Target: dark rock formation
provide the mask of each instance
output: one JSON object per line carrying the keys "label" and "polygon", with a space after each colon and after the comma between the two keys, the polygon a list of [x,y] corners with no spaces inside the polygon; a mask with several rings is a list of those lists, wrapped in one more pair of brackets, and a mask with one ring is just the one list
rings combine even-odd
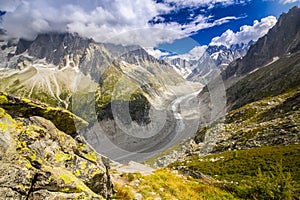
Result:
{"label": "dark rock formation", "polygon": [[189,80],[195,81],[199,81],[205,83],[206,83],[212,79],[218,74],[222,71],[226,69],[229,64],[235,60],[241,58],[246,55],[246,54],[248,50],[254,43],[255,42],[251,41],[247,44],[243,44],[245,43],[231,45],[231,47],[227,47],[223,45],[219,46],[208,46],[208,47],[202,57],[197,61],[193,61],[193,69],[191,73],[187,78]]}
{"label": "dark rock formation", "polygon": [[60,130],[70,135],[75,134],[77,130],[87,126],[88,125],[85,121],[68,111],[60,108],[55,108],[51,107],[46,104],[40,103],[36,101],[4,94],[0,92],[0,96],[1,95],[9,100],[7,102],[1,103],[1,107],[8,110],[6,111],[14,117],[23,117],[27,118],[33,116],[39,116],[49,120]]}
{"label": "dark rock formation", "polygon": [[[14,106],[10,107],[8,106],[13,100],[7,96],[2,94],[0,97],[0,105],[6,105],[5,109],[0,108],[0,195],[1,199],[97,199],[110,198],[112,191],[112,185],[108,171],[109,165],[109,160],[99,155],[79,136],[73,137],[61,131],[50,121],[44,118],[37,116],[27,116],[19,117],[15,114],[20,110],[35,107],[34,103],[24,104],[16,110]],[[63,116],[65,111],[57,111]],[[13,118],[7,113],[15,113]],[[36,106],[40,109],[41,104]],[[13,105],[17,102],[12,102]]]}
{"label": "dark rock formation", "polygon": [[16,52],[17,55],[27,50],[29,55],[33,56],[40,59],[46,58],[47,62],[52,63],[55,65],[60,65],[66,55],[70,54],[74,54],[75,57],[78,54],[82,54],[92,41],[93,40],[87,39],[83,39],[77,35],[68,33],[62,34],[53,34],[39,34],[35,40],[30,42],[22,39],[19,42]]}
{"label": "dark rock formation", "polygon": [[233,85],[227,89],[226,93],[227,97],[227,105],[228,110],[236,109],[248,103],[259,100],[266,97],[271,96],[275,96],[289,90],[300,86],[300,51],[291,55],[287,55],[275,62],[250,74]]}
{"label": "dark rock formation", "polygon": [[244,76],[255,69],[263,66],[267,64],[272,61],[274,57],[281,57],[286,54],[294,53],[300,49],[300,8],[294,7],[286,14],[282,14],[274,27],[270,29],[268,33],[263,37],[258,40],[249,50],[246,56],[231,63],[222,74],[224,80],[228,79],[233,76],[238,77]]}

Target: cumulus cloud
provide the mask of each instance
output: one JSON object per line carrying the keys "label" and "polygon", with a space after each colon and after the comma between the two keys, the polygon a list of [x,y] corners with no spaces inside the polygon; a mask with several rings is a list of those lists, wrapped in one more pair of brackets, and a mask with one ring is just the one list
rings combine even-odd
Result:
{"label": "cumulus cloud", "polygon": [[186,54],[182,54],[168,57],[171,59],[180,58],[188,61],[193,60],[199,60],[205,52],[207,48],[207,45],[204,45],[200,46],[196,46],[187,53]]}
{"label": "cumulus cloud", "polygon": [[156,58],[164,58],[166,57],[170,59],[170,60],[178,58],[180,58],[188,61],[193,60],[199,60],[205,52],[208,46],[206,45],[202,45],[204,46],[196,46],[188,52],[184,54],[178,54],[175,52],[165,51],[160,49],[154,48],[145,48],[145,49],[148,53]]}
{"label": "cumulus cloud", "polygon": [[286,4],[293,3],[300,2],[300,0],[280,0],[280,3]]}
{"label": "cumulus cloud", "polygon": [[233,0],[165,0],[164,2],[168,3],[172,3],[180,7],[194,7],[203,6],[207,6],[211,8],[212,7],[216,4],[221,4],[225,6],[231,5],[235,3],[235,1]]}
{"label": "cumulus cloud", "polygon": [[148,53],[149,54],[156,58],[158,58],[158,59],[162,57],[166,57],[170,55],[170,52],[164,51],[166,52],[159,50],[161,49],[151,48],[145,48],[145,49]]}
{"label": "cumulus cloud", "polygon": [[233,31],[229,29],[226,31],[220,36],[213,38],[210,44],[211,45],[223,45],[229,47],[233,44],[247,43],[251,41],[251,40],[255,41],[267,33],[270,28],[271,28],[275,25],[277,21],[276,17],[272,16],[267,16],[269,17],[263,18],[259,21],[255,20],[252,26],[246,25],[242,26],[238,32],[234,33]]}
{"label": "cumulus cloud", "polygon": [[18,5],[19,3],[20,5],[21,0],[0,0],[0,10],[5,11],[3,10],[7,11],[11,11],[15,10]]}
{"label": "cumulus cloud", "polygon": [[[232,16],[212,21],[210,17],[198,16],[191,22],[187,24],[181,24],[174,22],[154,24],[148,23],[151,19],[162,14],[168,13],[174,8],[168,4],[158,3],[152,0],[141,0],[137,1],[127,0],[87,0],[83,1],[67,0],[54,1],[46,0],[16,0],[10,1],[4,0],[0,0],[1,5],[0,9],[9,11],[3,17],[2,25],[11,37],[22,37],[28,39],[34,39],[37,34],[45,32],[76,32],[82,36],[92,38],[97,41],[102,42],[110,42],[120,44],[138,44],[144,46],[155,46],[161,43],[169,42],[192,35],[198,30],[211,27],[225,23],[239,18]],[[223,0],[204,0],[207,3],[226,2]],[[191,4],[194,1],[189,0]],[[198,1],[194,0],[195,4]]]}

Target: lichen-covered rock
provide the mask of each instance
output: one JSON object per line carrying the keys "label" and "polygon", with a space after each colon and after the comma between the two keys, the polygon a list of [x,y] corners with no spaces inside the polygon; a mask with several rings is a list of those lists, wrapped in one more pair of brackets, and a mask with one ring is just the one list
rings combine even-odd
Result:
{"label": "lichen-covered rock", "polygon": [[[70,135],[63,132],[57,128],[57,124],[51,122],[51,117],[47,119],[43,117],[34,115],[42,112],[42,106],[33,102],[25,102],[22,100],[13,104],[9,104],[12,98],[6,95],[7,99],[1,98],[4,104],[0,104],[0,195],[0,199],[86,199],[106,199],[110,197],[112,190],[112,185],[108,171],[109,165],[108,159],[99,155],[79,136]],[[17,114],[16,105],[21,109],[20,106],[24,106],[24,110],[29,109],[19,115]],[[41,111],[30,115],[26,112],[33,109],[37,106]],[[53,116],[59,116],[63,117],[66,112],[58,110]],[[55,108],[46,107],[44,110],[50,110]]]}
{"label": "lichen-covered rock", "polygon": [[46,104],[24,98],[20,98],[12,95],[8,95],[5,93],[0,92],[0,106],[7,110],[9,114],[15,117],[25,117],[25,118],[33,116],[40,116],[51,121],[58,129],[70,135],[71,135],[77,132],[77,130],[87,126],[88,124],[87,122],[77,116],[66,110],[59,108],[52,107]]}

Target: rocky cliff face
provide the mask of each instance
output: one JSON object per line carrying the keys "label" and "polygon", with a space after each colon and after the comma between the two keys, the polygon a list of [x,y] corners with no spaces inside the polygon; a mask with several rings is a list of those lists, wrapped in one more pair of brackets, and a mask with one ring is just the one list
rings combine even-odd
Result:
{"label": "rocky cliff face", "polygon": [[245,43],[231,45],[230,47],[222,46],[224,45],[218,46],[209,46],[206,50],[206,51],[210,56],[217,66],[222,69],[226,69],[227,66],[233,61],[246,55],[247,52],[251,45],[252,45],[256,42],[252,41],[251,41],[247,44],[243,44]]}
{"label": "rocky cliff face", "polygon": [[255,42],[251,41],[247,44],[235,44],[228,47],[222,45],[220,46],[208,46],[208,47],[203,55],[200,59],[196,61],[192,61],[193,64],[191,68],[193,69],[192,71],[187,78],[188,80],[204,82],[205,83],[215,77],[215,75],[226,69],[229,64],[235,60],[241,58],[246,55],[247,52],[251,45],[255,44],[253,43]]}
{"label": "rocky cliff face", "polygon": [[[98,154],[79,136],[66,131],[73,118],[79,122],[79,118],[66,111],[50,107],[44,104],[39,104],[26,99],[21,99],[2,93],[0,95],[0,171],[1,175],[0,182],[0,199],[108,199],[112,193],[112,185],[108,171],[109,167],[109,160]],[[58,118],[65,127],[59,125]]]}
{"label": "rocky cliff face", "polygon": [[300,52],[298,52],[293,54],[284,56],[280,59],[273,63],[250,74],[236,83],[226,90],[227,98],[227,109],[230,110],[238,108],[246,104],[271,96],[275,96],[288,91],[295,88],[299,87],[300,73]]}
{"label": "rocky cliff face", "polygon": [[192,70],[191,70],[192,68],[192,64],[188,61],[180,58],[177,58],[173,59],[169,61],[170,63],[176,71],[180,74],[185,78],[189,76],[190,73],[191,75]]}
{"label": "rocky cliff face", "polygon": [[[66,55],[73,54],[74,57],[81,56],[85,50],[93,41],[88,39],[84,39],[75,34],[71,34],[65,33],[67,34],[42,34],[38,35],[34,41],[26,41],[21,39],[18,45],[16,50],[16,54],[20,54],[27,50],[29,55],[35,57],[39,59],[45,58],[47,62],[52,63],[55,65],[63,65],[63,61]],[[79,62],[79,60],[76,61]]]}
{"label": "rocky cliff face", "polygon": [[274,57],[281,57],[284,55],[297,52],[300,48],[300,8],[294,7],[286,14],[282,14],[279,19],[275,26],[269,30],[268,34],[258,40],[249,50],[246,56],[230,64],[227,68],[222,74],[223,78],[226,80],[235,77],[241,77],[246,75],[257,68],[263,67],[265,65],[273,61]]}
{"label": "rocky cliff face", "polygon": [[91,39],[83,38],[76,34],[66,33],[61,34],[55,33],[46,33],[38,35],[33,41],[27,41],[23,39],[19,40],[15,54],[18,55],[23,53],[26,51],[28,55],[34,57],[34,59],[44,59],[48,64],[52,64],[61,68],[68,67],[76,68],[82,72],[86,75],[90,75],[95,81],[99,81],[103,72],[113,59],[109,51],[105,48],[103,44],[98,44]]}
{"label": "rocky cliff face", "polygon": [[[0,80],[6,83],[0,86],[0,90],[15,94],[40,100],[56,106],[57,105],[67,108],[71,103],[72,94],[76,91],[80,93],[92,92],[99,93],[99,88],[102,93],[112,93],[115,85],[120,79],[126,79],[128,84],[128,89],[135,84],[135,88],[141,88],[141,92],[145,94],[153,103],[155,98],[160,98],[159,88],[164,91],[166,85],[176,85],[184,82],[184,79],[176,73],[170,65],[149,55],[145,50],[137,46],[124,46],[118,45],[97,43],[90,39],[79,37],[78,35],[69,33],[62,34],[54,33],[39,34],[36,39],[32,41],[28,41],[20,39],[16,46],[8,48],[7,46],[8,42],[3,42],[3,49],[0,54],[3,58],[1,61]],[[109,103],[109,98],[107,98],[102,104]],[[108,83],[107,87],[102,86]],[[100,87],[96,86],[100,82]],[[109,78],[112,80],[103,80]]]}

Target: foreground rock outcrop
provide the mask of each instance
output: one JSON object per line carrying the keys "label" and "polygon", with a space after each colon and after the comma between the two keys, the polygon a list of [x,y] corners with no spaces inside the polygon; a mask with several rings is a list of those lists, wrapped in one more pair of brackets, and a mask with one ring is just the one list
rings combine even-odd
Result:
{"label": "foreground rock outcrop", "polygon": [[[0,93],[0,195],[0,199],[106,199],[110,197],[112,192],[112,185],[108,171],[109,167],[109,160],[99,155],[78,135],[72,131],[66,134],[62,126],[58,128],[59,124],[55,119],[61,115],[61,123],[65,123],[65,127],[68,127],[67,121],[62,120],[74,118],[79,122],[79,118],[77,118],[69,112],[60,110],[43,105],[35,103],[25,99],[17,101],[15,97]],[[27,110],[32,110],[31,114],[28,112],[21,112]],[[45,112],[51,113],[56,115],[46,115]],[[82,121],[81,126],[85,123]]]}

